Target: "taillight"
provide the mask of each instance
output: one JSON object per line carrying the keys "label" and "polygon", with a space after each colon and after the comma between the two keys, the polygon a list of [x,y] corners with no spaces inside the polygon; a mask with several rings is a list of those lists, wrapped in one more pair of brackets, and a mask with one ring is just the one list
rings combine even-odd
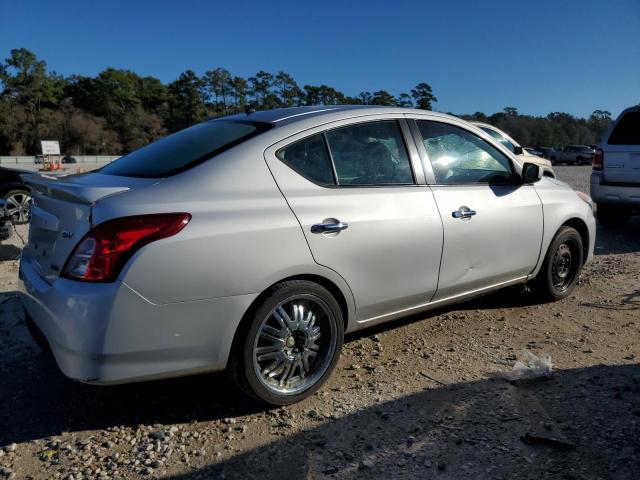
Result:
{"label": "taillight", "polygon": [[181,231],[191,219],[191,215],[187,213],[172,213],[168,214],[156,214],[126,217],[110,220],[98,225],[89,231],[77,245],[67,261],[63,270],[62,276],[77,280],[100,282],[106,282],[115,280],[122,268],[135,252],[151,242],[172,236]]}
{"label": "taillight", "polygon": [[592,170],[595,171],[602,171],[603,167],[604,153],[602,149],[598,148],[595,152],[592,163]]}

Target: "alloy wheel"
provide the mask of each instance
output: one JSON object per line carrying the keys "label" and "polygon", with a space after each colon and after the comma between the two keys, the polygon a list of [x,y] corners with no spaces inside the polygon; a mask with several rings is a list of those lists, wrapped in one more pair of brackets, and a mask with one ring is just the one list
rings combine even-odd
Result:
{"label": "alloy wheel", "polygon": [[31,197],[25,192],[18,191],[10,193],[5,199],[6,203],[6,209],[8,214],[12,219],[14,223],[21,224],[28,223],[30,216]]}
{"label": "alloy wheel", "polygon": [[258,329],[253,347],[253,364],[254,370],[261,384],[273,393],[280,395],[290,395],[300,393],[312,387],[323,375],[330,366],[336,348],[337,336],[336,319],[330,307],[320,298],[313,295],[298,295],[280,302],[265,318]]}

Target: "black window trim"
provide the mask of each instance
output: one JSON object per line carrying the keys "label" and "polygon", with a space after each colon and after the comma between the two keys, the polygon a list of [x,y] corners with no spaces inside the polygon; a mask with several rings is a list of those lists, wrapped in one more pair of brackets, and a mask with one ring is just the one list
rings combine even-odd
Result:
{"label": "black window trim", "polygon": [[[489,186],[504,186],[523,185],[516,171],[511,157],[503,152],[490,142],[464,127],[453,122],[446,121],[446,119],[420,118],[413,117],[406,119],[413,122],[415,130],[412,129],[414,136],[414,141],[418,147],[419,155],[424,155],[423,168],[427,169],[424,163],[428,163],[434,181],[427,178],[427,185],[435,187],[466,187]],[[480,140],[488,144],[497,149],[499,153],[506,157],[509,163],[514,181],[497,182],[453,183],[439,183],[432,165],[431,160],[424,144],[422,134],[417,122],[426,121],[439,123],[459,128],[473,135]],[[497,140],[491,137],[492,141],[499,144]],[[503,145],[499,146],[506,149]]]}
{"label": "black window trim", "polygon": [[[407,120],[406,118],[396,117],[392,118],[377,118],[354,122],[336,126],[311,134],[291,142],[279,148],[274,152],[274,156],[281,162],[291,169],[297,174],[319,187],[332,189],[339,188],[388,188],[425,186],[418,183],[407,142],[414,140],[406,137],[406,133],[402,126],[401,122]],[[398,128],[405,151],[412,177],[412,183],[376,184],[340,184],[335,166],[334,160],[326,134],[331,131],[367,123],[380,122],[393,121]],[[306,140],[317,135],[322,135],[325,146],[330,160],[334,181],[334,185],[322,184],[302,173],[280,158],[279,153],[292,145]]]}

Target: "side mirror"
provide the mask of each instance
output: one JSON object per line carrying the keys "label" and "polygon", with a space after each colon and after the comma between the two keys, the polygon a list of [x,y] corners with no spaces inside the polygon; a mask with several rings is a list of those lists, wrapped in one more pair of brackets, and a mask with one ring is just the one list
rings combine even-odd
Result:
{"label": "side mirror", "polygon": [[519,146],[514,146],[514,152],[512,152],[516,155],[522,155],[524,151],[523,152],[523,147]]}
{"label": "side mirror", "polygon": [[543,172],[539,165],[532,163],[527,162],[523,164],[522,171],[522,179],[524,184],[534,183],[540,180],[543,176]]}

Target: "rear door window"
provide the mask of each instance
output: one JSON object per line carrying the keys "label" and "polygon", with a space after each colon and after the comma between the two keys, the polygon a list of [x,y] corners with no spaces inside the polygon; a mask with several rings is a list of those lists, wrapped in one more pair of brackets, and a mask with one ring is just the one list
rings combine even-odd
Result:
{"label": "rear door window", "polygon": [[101,169],[100,173],[111,175],[134,177],[165,177],[178,173],[194,166],[270,128],[271,125],[262,123],[220,120],[201,123],[163,138],[122,157],[114,162],[107,165]]}
{"label": "rear door window", "polygon": [[611,145],[640,145],[640,110],[625,113],[616,124],[610,135],[607,143]]}
{"label": "rear door window", "polygon": [[396,185],[413,184],[414,180],[402,134],[398,123],[394,120],[383,120],[356,124],[334,129],[325,133],[335,167],[338,185]]}

